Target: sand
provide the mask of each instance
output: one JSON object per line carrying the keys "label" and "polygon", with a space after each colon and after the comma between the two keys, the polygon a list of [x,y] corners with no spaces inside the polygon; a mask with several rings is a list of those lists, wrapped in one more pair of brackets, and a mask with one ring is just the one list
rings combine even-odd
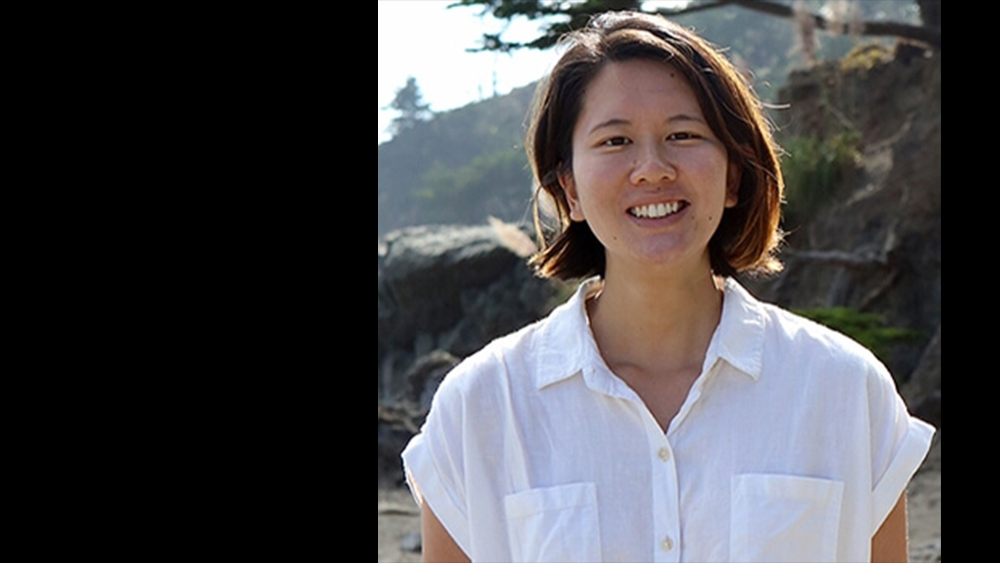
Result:
{"label": "sand", "polygon": [[420,553],[408,553],[401,550],[401,545],[405,537],[420,533],[420,524],[419,511],[408,491],[404,490],[389,490],[379,489],[378,494],[378,563],[419,563],[421,559]]}
{"label": "sand", "polygon": [[[914,563],[941,562],[941,446],[939,441],[929,458],[912,483],[909,490],[910,514],[911,556]],[[421,558],[419,553],[406,552],[401,547],[405,539],[416,537],[420,530],[419,512],[407,490],[386,490],[380,488],[378,492],[378,563],[419,563]]]}

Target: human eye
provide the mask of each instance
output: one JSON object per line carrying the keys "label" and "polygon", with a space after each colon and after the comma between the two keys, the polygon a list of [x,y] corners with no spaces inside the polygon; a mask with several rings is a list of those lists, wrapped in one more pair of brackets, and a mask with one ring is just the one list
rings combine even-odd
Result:
{"label": "human eye", "polygon": [[619,148],[627,146],[631,144],[631,140],[625,137],[618,136],[603,140],[600,144],[601,147],[608,148]]}
{"label": "human eye", "polygon": [[693,141],[698,140],[702,138],[701,136],[693,132],[679,132],[670,135],[666,140],[673,141]]}

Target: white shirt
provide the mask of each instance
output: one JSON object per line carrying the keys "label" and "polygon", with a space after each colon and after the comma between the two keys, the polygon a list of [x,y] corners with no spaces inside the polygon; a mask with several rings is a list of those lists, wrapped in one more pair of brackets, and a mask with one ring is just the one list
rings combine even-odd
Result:
{"label": "white shirt", "polygon": [[460,365],[441,385],[424,429],[403,454],[410,485],[418,501],[429,505],[457,543],[474,562],[790,562],[870,562],[871,542],[927,454],[935,429],[909,415],[886,368],[865,349],[845,337],[772,306],[758,302],[734,281],[727,281],[722,319],[708,350],[703,372],[665,435],[638,395],[606,366],[592,335],[585,307],[586,298],[600,287],[593,279],[547,319],[492,344]]}

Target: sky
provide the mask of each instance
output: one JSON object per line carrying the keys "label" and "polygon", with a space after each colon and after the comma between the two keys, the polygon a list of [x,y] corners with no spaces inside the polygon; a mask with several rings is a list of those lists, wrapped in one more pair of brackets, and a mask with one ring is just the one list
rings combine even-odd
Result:
{"label": "sky", "polygon": [[[409,76],[416,78],[426,102],[435,113],[457,108],[473,102],[492,97],[495,93],[501,95],[540,79],[554,64],[558,55],[554,50],[547,51],[521,50],[513,54],[469,53],[465,50],[478,46],[483,33],[498,33],[509,26],[503,37],[508,41],[528,40],[537,37],[540,23],[527,21],[503,22],[488,16],[480,17],[481,9],[464,7],[447,9],[456,0],[378,0],[378,143],[389,139],[385,132],[394,116],[393,112],[382,110],[393,101],[396,91],[404,85]],[[669,0],[647,4],[670,4]]]}

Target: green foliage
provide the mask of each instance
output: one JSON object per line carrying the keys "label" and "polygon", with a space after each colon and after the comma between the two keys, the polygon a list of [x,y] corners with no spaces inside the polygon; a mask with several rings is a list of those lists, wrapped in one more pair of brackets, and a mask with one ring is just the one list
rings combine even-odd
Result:
{"label": "green foliage", "polygon": [[526,175],[526,159],[523,149],[512,148],[478,156],[467,165],[453,168],[438,161],[424,174],[421,184],[414,192],[413,196],[432,204],[445,214],[460,213],[464,210],[471,213],[486,195],[500,188],[513,185],[516,190],[527,193],[526,188],[530,180]]}
{"label": "green foliage", "polygon": [[849,308],[827,308],[823,309],[797,310],[795,313],[828,327],[853,339],[873,352],[882,360],[886,362],[889,350],[893,345],[909,343],[919,340],[923,335],[919,332],[900,328],[888,327],[886,319],[880,315],[863,313]]}
{"label": "green foliage", "polygon": [[395,229],[422,224],[483,224],[490,215],[514,224],[524,220],[532,192],[532,181],[524,146],[524,123],[534,88],[529,86],[507,95],[435,115],[430,121],[420,123],[378,147],[378,236]]}
{"label": "green foliage", "polygon": [[835,135],[828,139],[819,139],[807,137],[798,137],[786,140],[783,144],[786,152],[781,165],[785,176],[787,205],[785,211],[786,229],[791,229],[801,225],[806,218],[810,217],[826,203],[830,201],[861,166],[862,156],[860,152],[861,138],[857,132],[848,132]]}
{"label": "green foliage", "polygon": [[841,69],[845,72],[857,71],[868,72],[893,60],[894,56],[891,50],[881,43],[873,42],[858,45],[847,54],[841,62]]}
{"label": "green foliage", "polygon": [[472,51],[489,51],[508,52],[524,48],[539,49],[547,49],[555,46],[563,34],[585,27],[593,15],[609,11],[639,10],[643,0],[576,0],[571,2],[548,0],[460,0],[449,7],[483,7],[483,13],[491,13],[495,18],[510,20],[523,17],[530,20],[547,19],[548,23],[542,27],[542,35],[527,43],[509,42],[503,39],[502,34],[485,34],[480,46]]}

